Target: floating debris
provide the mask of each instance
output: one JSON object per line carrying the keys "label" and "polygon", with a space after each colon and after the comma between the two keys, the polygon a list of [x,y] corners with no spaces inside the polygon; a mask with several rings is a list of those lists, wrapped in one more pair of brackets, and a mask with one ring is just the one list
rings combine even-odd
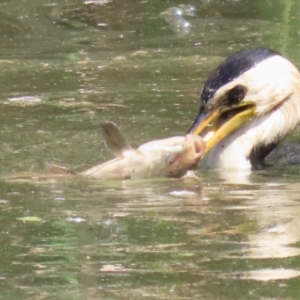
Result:
{"label": "floating debris", "polygon": [[103,27],[104,28],[108,26],[108,24],[106,23],[97,23],[98,28],[99,27]]}
{"label": "floating debris", "polygon": [[182,191],[173,191],[169,193],[170,195],[178,197],[187,197],[196,196],[197,194],[197,193],[190,191],[184,190],[180,190]]}
{"label": "floating debris", "polygon": [[70,217],[66,220],[73,222],[79,223],[87,221],[83,218],[77,217]]}
{"label": "floating debris", "polygon": [[42,222],[43,220],[42,218],[34,216],[29,216],[25,217],[21,217],[16,219],[24,222]]}
{"label": "floating debris", "polygon": [[107,265],[103,265],[100,269],[101,272],[124,272],[129,271],[121,264],[105,264]]}
{"label": "floating debris", "polygon": [[251,280],[267,282],[269,281],[286,280],[298,277],[300,276],[300,272],[299,270],[289,269],[279,268],[277,269],[262,269],[249,271],[241,272],[234,272],[230,274],[225,275],[224,277],[233,277],[245,280]]}
{"label": "floating debris", "polygon": [[105,5],[111,2],[113,0],[86,0],[82,3],[87,4],[94,4],[101,5]]}
{"label": "floating debris", "polygon": [[9,98],[7,99],[11,102],[15,102],[30,103],[38,103],[42,101],[40,98],[32,96],[20,96],[22,97],[17,97]]}

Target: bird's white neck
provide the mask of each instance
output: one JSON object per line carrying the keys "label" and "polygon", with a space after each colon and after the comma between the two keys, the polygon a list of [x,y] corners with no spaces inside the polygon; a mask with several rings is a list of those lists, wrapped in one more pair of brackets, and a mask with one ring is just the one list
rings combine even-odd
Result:
{"label": "bird's white neck", "polygon": [[260,145],[268,145],[275,141],[279,142],[298,125],[300,118],[300,100],[299,93],[295,93],[286,101],[266,114],[256,117],[239,129],[232,133],[216,145],[207,155],[207,163],[209,168],[236,169],[251,169],[252,167],[249,156],[254,147],[258,147]]}

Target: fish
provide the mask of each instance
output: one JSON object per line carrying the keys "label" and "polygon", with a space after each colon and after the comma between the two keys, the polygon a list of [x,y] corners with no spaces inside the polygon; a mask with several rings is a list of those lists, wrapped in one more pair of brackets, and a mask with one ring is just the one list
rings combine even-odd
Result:
{"label": "fish", "polygon": [[177,136],[148,142],[135,149],[130,145],[123,134],[114,122],[105,122],[101,124],[102,132],[106,146],[116,158],[95,166],[79,173],[77,173],[64,167],[48,163],[46,166],[49,171],[54,174],[79,175],[85,177],[106,180],[116,180],[139,179],[166,177],[180,178],[187,174],[188,171],[195,169],[205,153],[205,143],[199,135],[187,134],[184,136]]}

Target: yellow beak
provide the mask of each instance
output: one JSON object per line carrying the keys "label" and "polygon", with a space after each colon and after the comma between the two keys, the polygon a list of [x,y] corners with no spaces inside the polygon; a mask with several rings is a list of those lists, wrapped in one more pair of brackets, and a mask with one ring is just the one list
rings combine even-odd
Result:
{"label": "yellow beak", "polygon": [[[232,132],[240,127],[244,124],[248,122],[254,116],[255,112],[254,105],[252,104],[245,104],[237,106],[228,108],[229,107],[221,107],[211,112],[206,113],[202,108],[197,117],[189,131],[189,133],[198,135],[198,134],[202,133],[205,128],[212,122],[212,127],[206,136],[210,136],[206,142],[206,147],[204,155],[208,152],[218,143]],[[220,127],[219,126],[220,117],[224,112],[236,109],[243,108],[244,106],[244,109],[236,114],[227,121]]]}

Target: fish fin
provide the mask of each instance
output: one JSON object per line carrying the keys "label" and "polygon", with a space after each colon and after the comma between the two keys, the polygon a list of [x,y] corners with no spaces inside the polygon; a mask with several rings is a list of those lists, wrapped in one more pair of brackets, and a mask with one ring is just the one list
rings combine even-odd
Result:
{"label": "fish fin", "polygon": [[48,163],[46,163],[46,168],[50,173],[55,174],[61,174],[72,175],[76,175],[78,174],[74,171],[68,169],[62,166],[57,165]]}
{"label": "fish fin", "polygon": [[103,138],[104,137],[107,148],[117,157],[122,157],[126,151],[127,152],[132,151],[133,149],[117,126],[114,123],[110,122],[104,122],[106,123],[101,123]]}

